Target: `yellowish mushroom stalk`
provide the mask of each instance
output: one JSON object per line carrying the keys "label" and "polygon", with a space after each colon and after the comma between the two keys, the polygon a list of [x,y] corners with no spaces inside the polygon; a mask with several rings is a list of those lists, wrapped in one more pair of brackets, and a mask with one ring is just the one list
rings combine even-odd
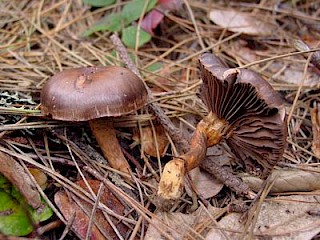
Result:
{"label": "yellowish mushroom stalk", "polygon": [[100,147],[104,156],[108,161],[111,167],[122,172],[130,174],[130,167],[121,149],[121,147],[116,136],[116,132],[113,126],[113,121],[105,118],[100,118],[96,119],[89,120],[90,127],[96,139],[96,140]]}
{"label": "yellowish mushroom stalk", "polygon": [[223,136],[227,131],[229,127],[228,123],[225,121],[220,119],[214,114],[211,111],[208,115],[199,122],[191,140],[190,149],[188,152],[178,157],[174,158],[165,165],[159,184],[158,191],[158,196],[166,200],[171,200],[178,199],[181,195],[183,191],[184,183],[184,178],[187,172],[194,168],[199,166],[201,162],[205,158],[206,154],[207,148],[216,144],[220,142]]}

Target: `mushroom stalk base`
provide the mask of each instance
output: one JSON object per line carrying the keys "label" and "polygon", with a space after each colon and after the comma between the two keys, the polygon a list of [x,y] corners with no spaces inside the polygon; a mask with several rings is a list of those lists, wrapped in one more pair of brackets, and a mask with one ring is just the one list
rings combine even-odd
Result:
{"label": "mushroom stalk base", "polygon": [[107,160],[112,168],[126,173],[130,173],[130,167],[125,157],[124,156],[118,141],[116,134],[112,121],[108,120],[104,118],[94,119],[89,121],[90,126],[93,133],[101,149],[104,156]]}
{"label": "mushroom stalk base", "polygon": [[191,140],[190,149],[188,152],[178,157],[174,158],[165,165],[159,184],[158,191],[158,196],[166,200],[171,200],[178,199],[181,195],[183,191],[184,181],[184,177],[187,172],[196,167],[198,167],[205,157],[206,153],[207,147],[213,146],[221,141],[222,137],[226,132],[228,128],[228,125],[226,121],[220,119],[212,113],[208,113],[210,114],[204,118],[199,122]]}

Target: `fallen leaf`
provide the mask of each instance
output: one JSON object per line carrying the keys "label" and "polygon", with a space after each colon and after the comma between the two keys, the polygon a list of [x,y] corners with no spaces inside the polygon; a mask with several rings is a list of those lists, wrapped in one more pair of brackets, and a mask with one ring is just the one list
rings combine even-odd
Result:
{"label": "fallen leaf", "polygon": [[164,17],[163,11],[164,12],[172,10],[179,10],[182,6],[182,1],[180,0],[159,0],[158,2],[157,9],[154,9],[147,14],[143,19],[141,23],[141,27],[147,32],[152,35],[154,35],[154,34],[153,30],[160,24]]}
{"label": "fallen leaf", "polygon": [[[74,217],[74,221],[72,223],[72,228],[81,238],[85,238],[89,223],[89,216],[85,213],[83,209],[85,209],[87,213],[91,214],[92,209],[92,205],[84,201],[79,199],[82,206],[80,207],[76,202],[69,198],[67,192],[60,191],[55,194],[54,200],[58,207],[61,211],[66,219],[69,221]],[[96,210],[95,217],[95,224],[92,225],[91,234],[91,239],[105,239],[109,238],[114,239],[119,239],[111,226],[105,218],[103,214],[100,210]],[[111,209],[116,213],[120,215],[124,215],[124,207],[118,199],[105,187],[100,197],[100,202],[104,204]],[[124,237],[127,231],[127,227],[120,222],[119,224],[117,219],[110,216],[110,219],[113,220],[114,224],[117,228],[119,232]],[[100,185],[100,181],[92,180],[88,180],[88,182],[93,191],[97,194]],[[79,186],[88,191],[85,184],[82,180],[76,182]]]}
{"label": "fallen leaf", "polygon": [[[275,240],[279,239],[284,240],[306,240],[311,239],[320,232],[319,213],[320,211],[319,196],[292,195],[292,196],[272,198],[262,204],[256,224],[253,232],[255,236],[253,239],[271,239]],[[205,239],[213,239],[218,240],[231,239],[235,240],[240,239],[246,239],[246,235],[242,236],[245,229],[244,224],[240,221],[242,214],[236,213],[231,213],[221,219],[218,223],[219,228],[224,230],[219,230],[214,228],[208,233]]]}
{"label": "fallen leaf", "polygon": [[3,191],[0,191],[0,214],[1,212],[0,221],[0,232],[6,235],[20,236],[24,236],[32,232],[33,231],[33,227],[25,213],[25,212],[21,205],[16,202],[11,196]]}
{"label": "fallen leaf", "polygon": [[[56,204],[61,211],[68,222],[72,220],[74,216],[74,220],[72,223],[72,229],[82,238],[80,239],[85,239],[86,234],[89,223],[89,218],[75,202],[68,198],[68,195],[64,192],[60,191],[55,194],[54,200]],[[91,238],[89,239],[106,239],[99,230],[94,223],[92,226],[91,233]]]}
{"label": "fallen leaf", "polygon": [[114,3],[116,1],[114,0],[83,0],[83,2],[92,6],[97,7],[101,7],[110,5]]}
{"label": "fallen leaf", "polygon": [[[190,214],[184,214],[179,212],[175,213],[169,212],[157,212],[150,225],[145,236],[144,240],[162,240],[166,239],[161,234],[153,225],[160,226],[161,224],[165,224],[170,227],[165,231],[174,238],[172,239],[194,239],[195,227],[202,225],[207,225],[215,218],[209,215],[216,215],[220,212],[225,210],[213,207],[209,205],[207,209],[202,206],[200,207],[194,212]],[[204,228],[199,228],[198,234],[200,235]]]}
{"label": "fallen leaf", "polygon": [[[102,19],[97,22],[82,34],[84,36],[88,36],[98,31],[109,31],[116,32],[121,30],[122,28],[127,26],[139,18],[145,9],[145,13],[149,12],[153,8],[157,2],[156,0],[150,0],[144,9],[145,1],[143,0],[133,0],[124,5],[122,11],[105,15]],[[101,1],[99,0],[92,0],[95,1]],[[128,29],[127,32],[128,34]]]}
{"label": "fallen leaf", "polygon": [[[200,175],[198,176],[198,180],[197,180],[192,177],[191,177],[193,181],[194,185],[197,190],[201,195],[204,199],[212,197],[216,195],[220,192],[224,185],[221,181],[217,180],[212,174],[208,173],[205,171],[200,171]],[[230,162],[234,161],[234,160],[230,153],[227,152],[225,148],[219,145],[215,145],[207,149],[207,157],[209,157],[213,159],[215,163],[222,167],[225,166],[229,166]],[[191,196],[190,193],[190,189],[186,188],[186,192]],[[199,173],[194,173],[195,177]]]}
{"label": "fallen leaf", "polygon": [[[139,47],[143,45],[151,40],[151,35],[145,31],[141,28],[138,30],[138,26],[130,26],[123,29],[121,39],[126,46],[130,48],[135,48],[136,44]],[[138,40],[136,38],[136,37],[138,33],[139,30]],[[139,41],[137,43],[136,39],[137,40]]]}
{"label": "fallen leaf", "polygon": [[278,61],[274,61],[270,66],[268,69],[277,76],[275,77],[271,77],[279,81],[287,83],[294,84],[300,86],[303,81],[303,86],[317,86],[319,83],[319,77],[316,73],[311,71],[307,71],[305,75],[304,72],[303,67],[301,64],[297,65],[292,64],[288,64]]}
{"label": "fallen leaf", "polygon": [[127,23],[131,23],[136,20],[139,19],[142,14],[148,12],[154,8],[157,2],[156,0],[150,0],[147,2],[147,6],[144,5],[146,5],[146,1],[144,0],[132,0],[134,1],[130,1],[125,5],[124,6],[121,12],[121,15],[125,22]]}
{"label": "fallen leaf", "polygon": [[[271,178],[274,179],[275,177],[275,180],[271,190],[272,193],[294,192],[301,191],[312,191],[320,189],[320,173],[310,171],[296,170],[292,170],[286,169],[288,170],[273,170]],[[249,185],[249,186],[253,191],[257,192],[261,189],[263,182],[260,178],[253,176],[249,175],[245,175],[241,177],[244,182]]]}
{"label": "fallen leaf", "polygon": [[84,32],[81,34],[85,37],[89,36],[94,33],[100,31],[107,31],[116,32],[121,30],[122,26],[122,18],[120,14],[116,13],[112,13],[105,16],[97,22],[94,24]]}
{"label": "fallen leaf", "polygon": [[[165,131],[161,125],[157,125],[154,127],[155,131],[155,132],[153,130],[151,126],[143,127],[140,135],[137,131],[133,136],[134,141],[139,141],[140,138],[140,142],[143,147],[143,151],[147,154],[154,157],[157,157],[157,148],[158,146],[158,151],[160,156],[164,156],[166,148],[169,142],[169,141],[165,133]],[[155,136],[154,137],[154,132],[157,135]]]}
{"label": "fallen leaf", "polygon": [[311,111],[312,130],[313,134],[312,149],[312,150],[315,155],[320,159],[320,104],[318,103],[316,107],[314,107]]}
{"label": "fallen leaf", "polygon": [[223,147],[220,145],[215,145],[207,149],[207,156],[210,157],[214,158],[215,162],[221,166],[229,166],[231,162],[235,161],[234,160],[234,157],[228,152],[226,151],[225,147]]}
{"label": "fallen leaf", "polygon": [[164,17],[164,14],[159,11],[160,10],[155,9],[148,13],[143,19],[140,26],[148,33],[152,35],[154,35],[154,34],[153,30],[158,26]]}
{"label": "fallen leaf", "polygon": [[[205,199],[211,198],[212,197],[216,195],[220,192],[224,185],[223,184],[208,173],[200,170],[200,168],[195,168],[188,173],[192,181],[193,186],[197,192],[199,194]],[[192,190],[190,186],[186,184],[186,191],[189,196],[193,195],[192,194]]]}
{"label": "fallen leaf", "polygon": [[42,205],[40,195],[29,176],[18,162],[10,156],[2,152],[0,152],[0,173],[4,175],[21,193],[25,198],[28,204],[32,206],[35,209],[39,209]]}
{"label": "fallen leaf", "polygon": [[28,168],[29,172],[32,174],[36,181],[38,183],[42,190],[45,190],[48,184],[47,182],[47,178],[46,174],[42,171],[36,168]]}
{"label": "fallen leaf", "polygon": [[216,24],[233,32],[239,32],[250,35],[256,35],[261,36],[272,35],[275,31],[275,26],[265,21],[259,19],[257,15],[254,15],[250,13],[242,12],[237,11],[233,9],[223,10],[215,9],[210,11],[209,16],[210,20]]}
{"label": "fallen leaf", "polygon": [[22,194],[4,177],[0,174],[0,232],[6,235],[11,236],[23,236],[27,235],[33,231],[35,226],[39,223],[47,220],[51,217],[53,213],[49,206],[43,201],[42,203],[42,207],[35,210],[31,206],[26,203],[26,200]]}
{"label": "fallen leaf", "polygon": [[156,62],[152,64],[145,68],[145,70],[149,71],[150,72],[155,73],[159,71],[163,68],[163,63],[159,62]]}

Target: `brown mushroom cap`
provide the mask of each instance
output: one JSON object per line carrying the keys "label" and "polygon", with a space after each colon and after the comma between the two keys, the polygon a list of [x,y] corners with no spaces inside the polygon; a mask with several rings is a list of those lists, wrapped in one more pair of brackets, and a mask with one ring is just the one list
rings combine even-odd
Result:
{"label": "brown mushroom cap", "polygon": [[[201,75],[203,82],[201,93],[203,99],[209,110],[216,114],[219,118],[227,121],[230,126],[229,131],[226,137],[226,142],[230,147],[233,152],[244,164],[249,171],[258,169],[261,175],[266,176],[273,167],[281,158],[284,151],[286,140],[286,135],[285,112],[283,102],[278,93],[274,91],[270,84],[258,75],[252,71],[244,69],[233,71],[224,64],[218,58],[211,54],[205,53],[199,58],[200,64]],[[226,75],[226,71],[232,72]]]}
{"label": "brown mushroom cap", "polygon": [[41,109],[44,114],[51,115],[54,119],[70,121],[83,121],[108,116],[118,116],[132,112],[137,109],[142,107],[147,101],[147,91],[142,80],[129,70],[125,68],[114,66],[106,67],[87,67],[64,70],[50,78],[43,88],[41,94]]}

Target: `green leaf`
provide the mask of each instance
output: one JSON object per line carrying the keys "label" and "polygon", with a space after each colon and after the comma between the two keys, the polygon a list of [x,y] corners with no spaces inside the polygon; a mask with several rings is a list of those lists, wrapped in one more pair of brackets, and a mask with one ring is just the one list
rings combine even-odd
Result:
{"label": "green leaf", "polygon": [[[136,39],[138,28],[137,26],[131,26],[124,29],[123,29],[121,38],[123,42],[127,47],[131,48],[135,48],[136,44]],[[138,45],[137,43],[138,47],[139,47],[148,42],[151,40],[151,35],[146,32],[140,28],[139,34]]]}
{"label": "green leaf", "polygon": [[34,222],[38,223],[41,222],[48,220],[53,214],[53,211],[47,204],[44,200],[45,199],[41,199],[41,200],[43,204],[43,208],[41,208],[41,211],[37,210],[38,211],[34,210],[31,206],[29,206],[28,211],[30,212]]}
{"label": "green leaf", "polygon": [[11,190],[11,184],[4,176],[0,174],[0,189],[2,189],[6,191],[7,192]]}
{"label": "green leaf", "polygon": [[17,236],[25,236],[33,231],[33,225],[30,219],[36,224],[40,222],[44,221],[50,218],[53,214],[52,210],[43,199],[41,199],[43,206],[39,209],[36,210],[29,206],[26,201],[24,197],[4,176],[0,175],[0,232],[6,235]]}
{"label": "green leaf", "polygon": [[30,206],[29,206],[24,197],[15,187],[12,187],[11,194],[12,197],[22,206],[27,206],[28,213],[31,215],[34,222],[37,223],[44,221],[51,217],[53,213],[51,208],[48,206],[44,200],[45,199],[41,199],[41,201],[43,205],[40,210],[35,210]]}
{"label": "green leaf", "polygon": [[156,62],[152,64],[146,68],[147,71],[152,72],[152,73],[157,72],[163,68],[163,64],[160,62]]}
{"label": "green leaf", "polygon": [[[133,0],[124,6],[122,10],[121,15],[124,20],[126,25],[127,25],[136,20],[140,18],[140,17],[143,12],[146,2],[146,0]],[[152,9],[156,5],[157,1],[158,0],[149,0],[145,13],[146,13]]]}
{"label": "green leaf", "polygon": [[94,33],[94,32],[103,31],[108,31],[115,32],[120,31],[123,24],[122,16],[121,15],[116,13],[112,13],[112,14],[107,15],[97,22],[83,33],[82,35],[86,37]]}
{"label": "green leaf", "polygon": [[116,1],[114,0],[83,0],[83,2],[92,6],[97,7],[101,7],[110,5],[114,3]]}
{"label": "green leaf", "polygon": [[31,223],[30,222],[29,218],[23,208],[8,194],[1,190],[0,191],[0,232],[6,235],[17,236],[24,236],[32,232],[33,231],[33,227]]}
{"label": "green leaf", "polygon": [[[145,0],[134,0],[125,5],[120,13],[114,13],[106,15],[83,33],[82,36],[86,37],[89,36],[94,33],[100,31],[107,31],[116,32],[120,31],[123,27],[127,26],[131,23],[139,18],[143,12],[144,6],[146,2]],[[157,1],[158,0],[149,0],[145,13],[151,10],[156,5]],[[98,0],[92,0],[95,1],[100,1]],[[91,0],[87,0],[85,1],[89,1]]]}

